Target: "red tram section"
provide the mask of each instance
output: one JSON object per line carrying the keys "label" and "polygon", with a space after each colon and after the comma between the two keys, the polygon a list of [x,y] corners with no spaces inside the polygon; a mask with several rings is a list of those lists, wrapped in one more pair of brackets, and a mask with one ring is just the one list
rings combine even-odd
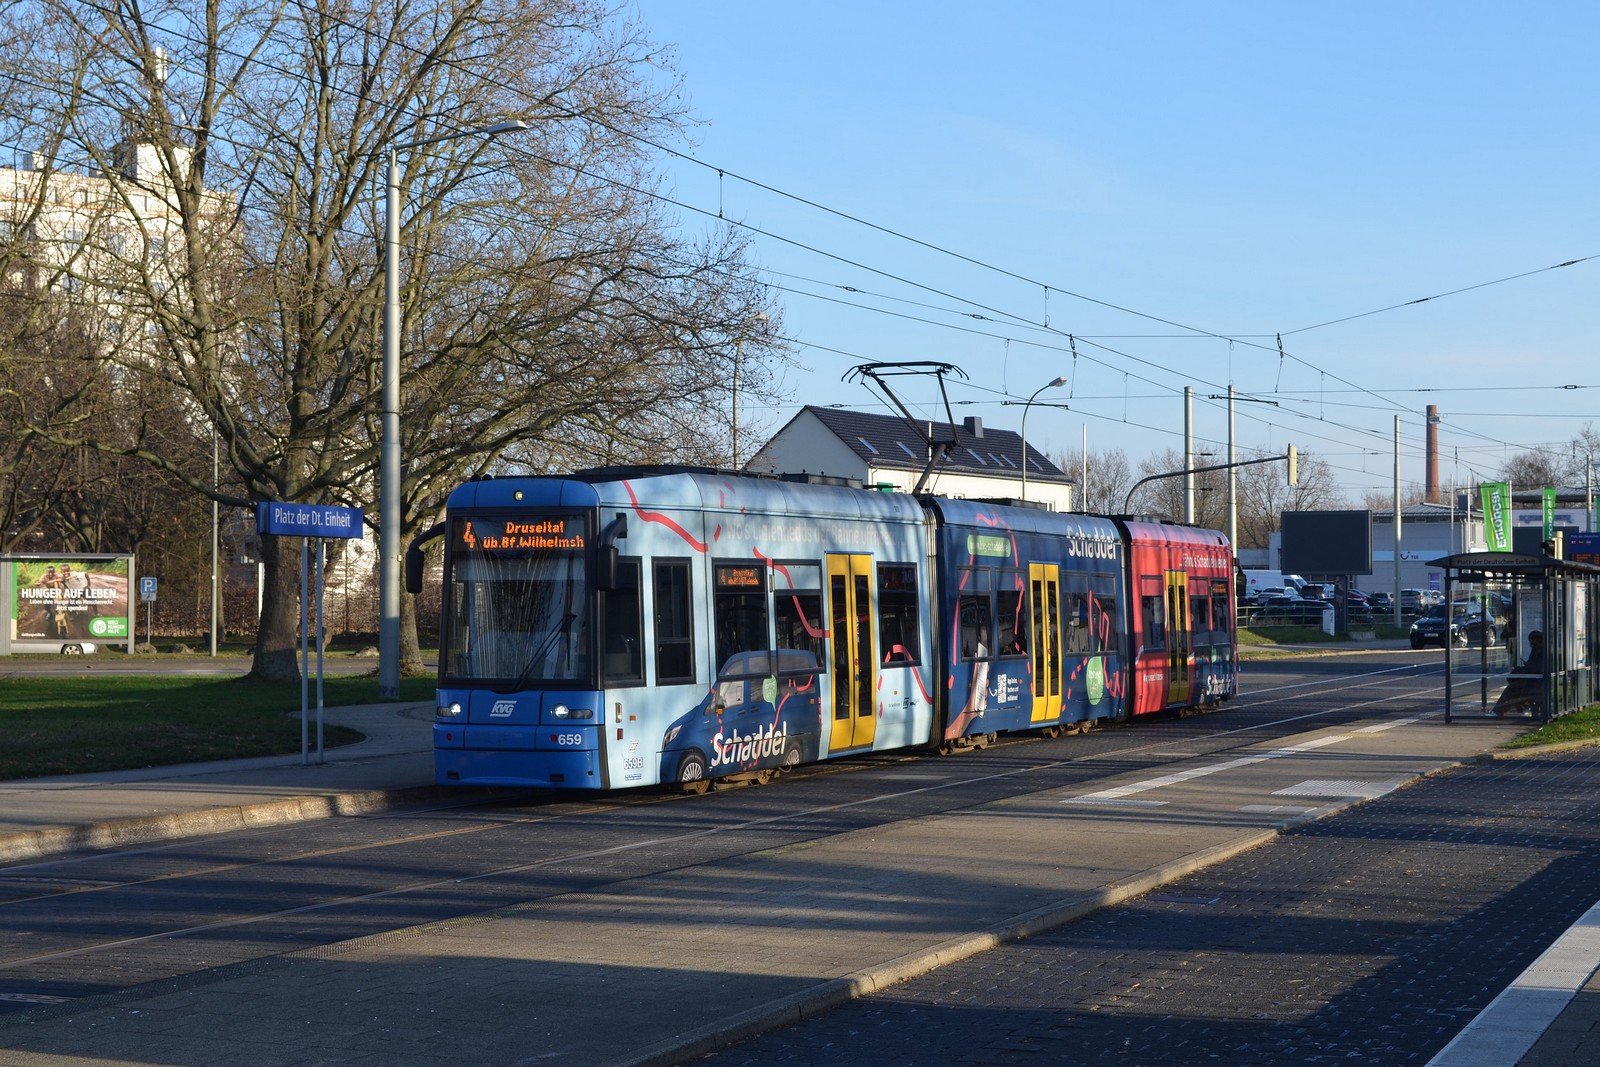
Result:
{"label": "red tram section", "polygon": [[1238,673],[1231,546],[1221,532],[1176,524],[1118,519],[1128,545],[1131,709],[1134,716],[1175,708],[1208,707],[1226,701],[1236,693]]}

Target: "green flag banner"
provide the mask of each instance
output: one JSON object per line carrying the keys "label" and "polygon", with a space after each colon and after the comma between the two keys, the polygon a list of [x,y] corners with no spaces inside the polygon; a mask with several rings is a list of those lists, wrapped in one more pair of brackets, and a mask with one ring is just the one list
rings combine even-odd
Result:
{"label": "green flag banner", "polygon": [[1542,494],[1543,520],[1543,536],[1542,540],[1547,542],[1552,540],[1554,531],[1554,520],[1556,505],[1556,489],[1551,487],[1545,487]]}
{"label": "green flag banner", "polygon": [[1508,552],[1512,550],[1510,527],[1510,484],[1506,482],[1485,482],[1480,485],[1485,524],[1486,549],[1492,552]]}

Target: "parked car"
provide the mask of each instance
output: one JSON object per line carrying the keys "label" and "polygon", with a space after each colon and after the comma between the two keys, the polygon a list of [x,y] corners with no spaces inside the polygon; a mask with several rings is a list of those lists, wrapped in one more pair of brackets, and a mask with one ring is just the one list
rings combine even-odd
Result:
{"label": "parked car", "polygon": [[1448,610],[1443,603],[1429,607],[1411,626],[1409,632],[1409,643],[1414,650],[1430,645],[1444,646],[1447,634],[1450,641],[1461,648],[1471,644],[1495,643],[1497,635],[1492,621],[1486,624],[1483,615],[1477,608],[1458,603]]}
{"label": "parked car", "polygon": [[1431,606],[1441,605],[1443,601],[1443,594],[1437,590],[1403,589],[1401,593],[1401,605],[1402,611],[1408,614],[1422,614]]}
{"label": "parked car", "polygon": [[1393,595],[1385,590],[1366,594],[1369,608],[1374,611],[1393,611]]}
{"label": "parked car", "polygon": [[1300,592],[1301,597],[1307,600],[1314,600],[1332,602],[1336,588],[1332,584],[1316,583],[1307,583],[1301,587]]}

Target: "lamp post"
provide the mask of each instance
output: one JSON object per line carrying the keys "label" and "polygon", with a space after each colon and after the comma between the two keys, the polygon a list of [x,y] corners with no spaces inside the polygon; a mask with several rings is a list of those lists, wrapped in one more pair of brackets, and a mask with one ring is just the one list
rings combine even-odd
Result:
{"label": "lamp post", "polygon": [[480,128],[459,131],[387,147],[384,249],[385,307],[383,330],[383,377],[381,417],[379,527],[380,574],[379,579],[379,696],[385,700],[399,697],[400,558],[401,494],[401,469],[399,413],[400,399],[400,313],[398,276],[400,176],[397,153],[437,143],[474,136],[492,136],[529,128],[525,121],[511,120]]}
{"label": "lamp post", "polygon": [[1062,375],[1035,390],[1024,405],[1024,409],[1021,427],[1022,470],[1020,500],[1027,501],[1027,469],[1028,463],[1026,429],[1027,417],[1032,404],[1039,394],[1046,389],[1059,387],[1067,384],[1068,379]]}
{"label": "lamp post", "polygon": [[[211,615],[209,652],[212,657],[216,657],[218,650],[218,636],[220,615],[220,591],[221,587],[219,563],[219,503],[213,495],[213,506],[211,538],[211,584],[210,595]],[[218,441],[214,422],[212,428],[213,462],[213,492],[218,491],[219,467]]]}

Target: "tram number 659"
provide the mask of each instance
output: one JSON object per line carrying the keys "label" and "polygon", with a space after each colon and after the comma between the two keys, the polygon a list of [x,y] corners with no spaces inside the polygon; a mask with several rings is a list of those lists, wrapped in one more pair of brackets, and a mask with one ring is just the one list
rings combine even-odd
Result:
{"label": "tram number 659", "polygon": [[553,739],[558,746],[581,746],[583,739],[581,734],[577,733],[564,733],[553,735]]}

